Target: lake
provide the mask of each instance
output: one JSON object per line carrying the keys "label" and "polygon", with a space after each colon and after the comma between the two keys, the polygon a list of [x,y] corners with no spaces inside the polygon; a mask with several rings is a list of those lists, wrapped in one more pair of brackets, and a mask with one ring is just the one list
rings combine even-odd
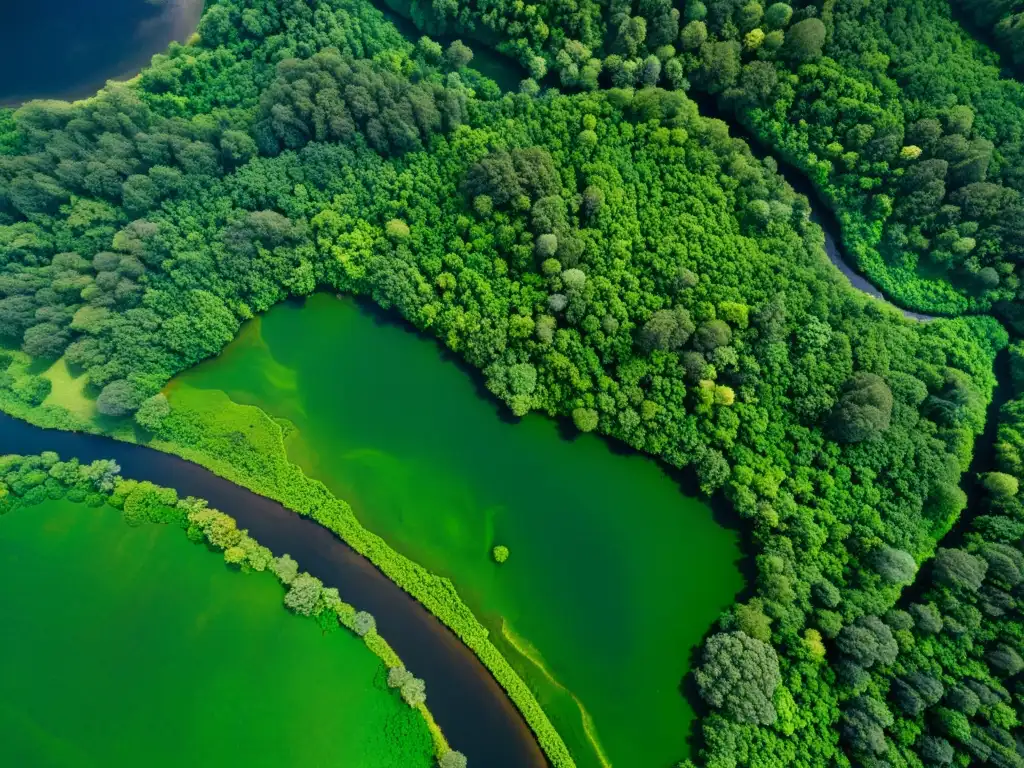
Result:
{"label": "lake", "polygon": [[38,0],[34,2],[0,2],[0,105],[14,105],[33,98],[82,98],[93,94],[109,79],[131,77],[148,64],[152,55],[163,51],[172,40],[185,41],[196,29],[203,7],[203,0]]}
{"label": "lake", "polygon": [[76,458],[83,463],[112,458],[122,467],[122,476],[176,489],[181,497],[192,495],[231,515],[237,523],[276,555],[289,553],[310,573],[340,591],[343,599],[375,616],[378,630],[412,672],[426,680],[429,709],[451,744],[469,758],[470,764],[499,768],[543,768],[547,763],[533,735],[517,709],[473,652],[421,605],[325,527],[247,489],[218,476],[204,467],[146,446],[97,435],[40,428],[0,412],[0,453],[37,454],[46,451],[56,451],[65,460]]}
{"label": "lake", "polygon": [[[407,557],[452,580],[522,677],[528,681],[581,766],[615,765],[660,768],[686,756],[693,711],[680,691],[694,649],[742,587],[738,534],[717,524],[707,504],[683,494],[678,483],[653,461],[589,435],[567,435],[557,422],[534,415],[515,421],[481,390],[474,376],[396,319],[355,301],[318,293],[302,304],[289,301],[248,324],[222,354],[175,379],[170,389],[172,399],[183,388],[221,390],[238,403],[254,405],[295,425],[288,442],[289,457],[351,504],[362,523]],[[493,545],[506,545],[512,555],[501,567],[490,558]]]}
{"label": "lake", "polygon": [[16,510],[0,519],[0,608],[5,626],[0,636],[0,764],[14,766],[346,765],[391,768],[433,765],[431,740],[424,721],[386,688],[384,666],[357,638],[343,629],[325,634],[314,620],[291,615],[282,605],[283,589],[270,572],[241,574],[226,567],[221,556],[189,541],[181,529],[157,525],[127,526],[118,511],[59,500]]}

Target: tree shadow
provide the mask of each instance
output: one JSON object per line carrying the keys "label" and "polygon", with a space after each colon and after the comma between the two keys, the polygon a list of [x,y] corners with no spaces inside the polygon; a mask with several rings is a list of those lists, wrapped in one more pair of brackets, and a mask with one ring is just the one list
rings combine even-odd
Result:
{"label": "tree shadow", "polygon": [[[394,308],[384,309],[369,298],[362,296],[351,296],[362,313],[368,317],[377,327],[398,329],[434,346],[442,362],[453,366],[471,382],[478,397],[492,406],[497,417],[505,424],[519,424],[523,419],[517,416],[488,389],[483,372],[444,345],[437,336],[415,326]],[[350,297],[342,294],[335,294],[343,299]]]}
{"label": "tree shadow", "polygon": [[[987,513],[989,506],[989,496],[980,479],[981,474],[1000,469],[996,448],[1001,409],[1014,397],[1011,369],[1012,365],[1009,349],[1005,348],[996,353],[993,369],[998,383],[986,411],[984,431],[975,439],[972,459],[968,469],[961,477],[961,485],[967,496],[966,506],[948,531],[937,541],[937,545],[946,548],[960,548],[965,542],[965,538],[977,517]],[[902,590],[897,606],[905,607],[914,602],[922,600],[932,585],[934,558],[930,558],[922,564],[912,583]]]}
{"label": "tree shadow", "polygon": [[31,358],[31,363],[26,367],[26,372],[31,375],[40,375],[51,368],[54,365],[56,361],[51,358]]}

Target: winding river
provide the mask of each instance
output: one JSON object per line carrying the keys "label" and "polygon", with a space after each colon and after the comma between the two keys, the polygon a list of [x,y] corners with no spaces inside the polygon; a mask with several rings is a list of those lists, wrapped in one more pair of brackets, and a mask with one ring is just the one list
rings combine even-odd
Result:
{"label": "winding river", "polygon": [[[224,410],[253,405],[286,427],[286,458],[348,502],[364,527],[383,538],[393,549],[452,583],[509,663],[529,685],[581,768],[631,764],[638,743],[644,744],[642,765],[666,765],[686,756],[694,710],[677,688],[689,673],[689,655],[743,587],[737,532],[717,522],[709,506],[680,488],[680,479],[649,458],[534,413],[516,420],[485,390],[480,376],[451,357],[433,337],[415,333],[401,317],[367,302],[322,293],[282,303],[250,322],[219,355],[176,377],[166,389],[174,409],[219,402]],[[511,558],[499,567],[490,554],[496,544],[509,547]]]}
{"label": "winding river", "polygon": [[[661,760],[684,755],[692,712],[676,687],[689,668],[686,656],[740,589],[733,532],[721,528],[650,461],[637,455],[610,455],[607,446],[592,435],[569,444],[551,421],[535,415],[515,425],[501,421],[492,402],[475,392],[472,379],[453,362],[442,363],[436,346],[385,315],[321,293],[303,305],[287,302],[251,324],[222,355],[183,375],[176,386],[222,390],[237,402],[254,404],[298,427],[289,444],[290,458],[353,504],[363,522],[412,559],[453,580],[505,654],[533,688],[582,765],[623,764],[630,744],[647,742]],[[102,437],[41,429],[0,414],[0,454],[55,451],[65,458],[115,458],[126,477],[148,480],[211,501],[278,554],[287,552],[352,603],[376,615],[380,630],[414,672],[426,679],[431,710],[452,744],[475,764],[499,768],[530,768],[547,764],[525,722],[483,665],[444,625],[329,531],[188,461],[147,448]],[[868,284],[843,262],[827,215],[818,214],[830,258],[859,290]],[[510,544],[513,558],[499,570],[486,556],[496,543]],[[651,518],[641,526],[624,525],[619,511],[629,509]],[[630,504],[631,494],[642,492],[643,503]],[[660,702],[646,711],[638,708],[643,701]],[[668,658],[682,665],[659,669]],[[433,446],[417,445],[432,434]]]}
{"label": "winding river", "polygon": [[[855,289],[898,310],[906,319],[928,323],[938,317],[903,308],[893,302],[852,266],[846,260],[839,244],[840,227],[833,213],[821,202],[812,186],[795,168],[780,165],[780,172],[789,184],[798,192],[806,196],[812,205],[812,218],[823,230],[825,251],[830,261],[847,279]],[[753,137],[745,137],[751,146],[755,146]]]}
{"label": "winding river", "polygon": [[65,459],[76,458],[84,462],[111,457],[120,464],[124,476],[175,488],[181,496],[191,495],[209,500],[211,505],[232,515],[244,529],[278,555],[288,553],[325,584],[338,587],[344,598],[374,615],[380,631],[411,670],[426,681],[430,709],[451,743],[468,756],[471,765],[499,768],[533,768],[547,764],[525,722],[483,665],[454,635],[422,607],[328,530],[191,462],[152,449],[99,436],[41,429],[0,413],[0,453],[34,454],[54,450]]}
{"label": "winding river", "polygon": [[[688,668],[667,662],[695,645],[740,588],[734,532],[716,528],[709,510],[685,509],[690,502],[653,462],[635,455],[607,458],[608,447],[592,436],[571,446],[552,423],[536,416],[516,425],[501,423],[486,399],[476,396],[464,371],[447,371],[427,385],[426,399],[445,405],[474,402],[469,411],[441,411],[441,421],[418,423],[419,433],[438,436],[438,450],[422,451],[402,434],[403,425],[429,411],[416,401],[406,410],[388,410],[389,429],[382,442],[378,414],[339,408],[308,361],[295,359],[303,348],[287,343],[297,332],[338,330],[339,324],[300,322],[295,307],[279,307],[263,338],[258,321],[251,325],[266,354],[232,360],[231,351],[182,378],[188,386],[220,389],[299,425],[294,460],[353,504],[362,519],[396,548],[436,572],[451,576],[507,656],[530,683],[576,754],[588,740],[594,748],[580,765],[608,764],[587,723],[593,709],[600,723],[642,722],[637,703],[648,698],[671,702],[652,718],[656,759],[682,756],[692,715],[677,687]],[[195,464],[152,449],[96,436],[40,429],[0,413],[0,454],[51,451],[85,461],[113,457],[128,477],[154,482],[211,501],[278,554],[289,552],[308,570],[357,606],[374,614],[381,632],[411,669],[426,680],[430,708],[452,745],[467,755],[471,765],[493,768],[533,768],[547,763],[522,717],[474,654],[420,605],[328,530]],[[0,55],[0,71],[33,71],[40,77],[0,83],[0,104],[43,95],[84,96],[106,79],[142,67],[152,53],[195,29],[201,0],[166,0],[159,13],[139,17],[140,0],[120,0],[100,6],[122,14],[120,29],[132,53],[118,47],[72,84],[26,58],[19,67],[3,66],[3,56],[19,55],[17,45]],[[779,164],[788,182],[812,201],[828,257],[857,290],[882,301],[888,300],[842,258],[838,224],[802,175]],[[282,404],[259,388],[259,365],[292,355],[284,368],[308,374],[308,390]],[[401,341],[399,352],[381,357],[385,367],[361,381],[355,395],[371,398],[377,385],[404,383],[403,365],[417,355],[438,355],[432,342],[427,353]],[[616,766],[641,737],[639,730],[605,728],[602,736]],[[479,47],[474,64],[508,90],[522,77]],[[638,532],[615,521],[616,507],[642,506],[651,521]],[[492,543],[511,544],[512,558],[499,574],[485,556]],[[552,469],[569,469],[567,480],[588,486],[585,504],[577,504]],[[380,342],[364,338],[329,374],[345,378],[344,361]],[[666,622],[675,628],[654,645],[636,644]],[[602,663],[611,682],[603,690],[586,677]],[[530,495],[520,477],[539,478],[546,500]],[[600,622],[638,622],[633,633],[601,628]],[[687,622],[674,623],[657,605],[691,613]],[[673,561],[669,550],[688,541],[696,546]],[[458,420],[474,429],[445,431],[444,418]],[[624,490],[645,494],[643,504],[631,505]],[[3,21],[22,5],[0,11],[0,29],[13,29]],[[314,338],[305,351],[338,347]],[[753,137],[731,122],[731,130],[757,148]],[[646,571],[628,565],[646,558],[657,565]],[[685,595],[680,609],[679,595],[655,588],[660,581]],[[932,317],[898,308],[908,319],[926,321]],[[620,543],[627,554],[614,560],[611,543]],[[559,646],[559,631],[581,631]],[[718,110],[701,100],[701,113],[714,116]],[[649,677],[667,663],[663,680]],[[554,594],[552,585],[566,585],[564,594]],[[689,579],[694,566],[706,576]],[[681,518],[690,531],[676,532]],[[245,348],[245,335],[232,346]]]}
{"label": "winding river", "polygon": [[427,722],[384,687],[380,660],[352,632],[325,632],[315,620],[291,614],[282,607],[282,587],[270,572],[244,574],[225,566],[223,554],[192,543],[178,525],[126,524],[120,511],[107,506],[96,508],[61,497],[17,509],[0,517],[0,569],[6,585],[0,596],[5,631],[0,632],[0,764],[12,767],[44,766],[177,768],[189,764],[216,766],[356,766],[360,768],[437,768]]}

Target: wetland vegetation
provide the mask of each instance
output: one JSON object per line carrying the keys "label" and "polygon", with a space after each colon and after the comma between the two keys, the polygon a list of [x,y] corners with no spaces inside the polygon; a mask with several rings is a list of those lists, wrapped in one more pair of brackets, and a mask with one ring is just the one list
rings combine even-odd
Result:
{"label": "wetland vegetation", "polygon": [[[995,359],[1019,330],[1021,88],[955,20],[945,0],[894,0],[873,4],[702,2],[395,3],[394,10],[443,40],[409,39],[364,0],[221,0],[208,6],[193,43],[158,56],[137,80],[73,105],[39,101],[0,116],[0,392],[4,410],[44,425],[94,431],[179,453],[332,529],[455,631],[509,693],[553,765],[882,765],[1021,765],[1022,676],[1020,400],[993,407]],[[841,224],[841,239],[856,266],[898,303],[947,316],[925,324],[857,291],[831,264],[810,204],[777,173],[781,161],[804,173]],[[472,47],[495,47],[530,74],[516,91],[475,71]],[[759,158],[684,93],[711,95],[770,152]],[[705,499],[735,517],[751,567],[745,590],[736,578],[733,534],[712,524]],[[690,570],[695,559],[727,583],[700,584]],[[438,340],[459,362],[445,361],[409,328]],[[324,291],[372,300],[385,315]],[[1017,342],[999,359],[1021,362]],[[974,453],[979,436],[997,446]]]}
{"label": "wetland vegetation", "polygon": [[[735,534],[717,523],[706,505],[682,494],[678,482],[650,461],[585,434],[565,440],[555,422],[533,415],[520,420],[502,418],[492,398],[482,397],[460,365],[440,360],[436,344],[411,333],[395,318],[322,292],[301,303],[286,303],[248,324],[221,355],[172,381],[169,392],[172,409],[181,390],[216,390],[287,422],[287,457],[351,504],[360,522],[404,555],[452,582],[538,697],[581,765],[626,763],[639,740],[652,760],[670,761],[685,749],[690,709],[677,688],[687,671],[688,658],[677,649],[693,648],[742,587]],[[499,569],[492,560],[491,549],[503,542],[514,555]]]}
{"label": "wetland vegetation", "polygon": [[[443,728],[445,734],[474,762],[505,768],[542,767],[545,762],[535,739],[504,693],[473,653],[425,609],[331,531],[330,520],[321,515],[314,521],[225,479],[196,464],[151,447],[111,439],[104,436],[43,428],[0,414],[0,455],[19,452],[46,453],[56,448],[62,457],[85,464],[114,460],[125,475],[163,487],[174,486],[180,496],[204,499],[217,509],[230,509],[238,527],[279,555],[289,553],[313,575],[374,617],[378,636],[391,639],[388,645],[373,639],[369,649],[378,654],[392,644],[400,659],[426,681],[430,708],[420,712]],[[466,700],[474,702],[471,710],[466,708]]]}
{"label": "wetland vegetation", "polygon": [[[343,763],[385,767],[431,765],[434,748],[426,721],[387,689],[386,667],[355,634],[338,628],[342,605],[335,590],[325,595],[309,589],[290,558],[277,560],[233,527],[233,522],[192,499],[178,501],[175,492],[119,479],[114,462],[60,463],[54,453],[36,457],[5,457],[0,468],[0,568],[20,586],[5,593],[1,699],[5,716],[0,754],[8,764],[74,763],[178,765],[184,761]],[[294,615],[281,610],[282,599]]]}

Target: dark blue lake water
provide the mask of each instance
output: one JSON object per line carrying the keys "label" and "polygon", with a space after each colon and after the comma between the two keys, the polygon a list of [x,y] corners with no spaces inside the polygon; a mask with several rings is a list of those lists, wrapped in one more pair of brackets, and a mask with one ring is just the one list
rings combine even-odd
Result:
{"label": "dark blue lake water", "polygon": [[94,92],[109,79],[130,77],[148,63],[153,54],[164,50],[172,40],[184,41],[195,30],[204,0],[0,0],[0,105],[11,105],[33,98],[81,98]]}

